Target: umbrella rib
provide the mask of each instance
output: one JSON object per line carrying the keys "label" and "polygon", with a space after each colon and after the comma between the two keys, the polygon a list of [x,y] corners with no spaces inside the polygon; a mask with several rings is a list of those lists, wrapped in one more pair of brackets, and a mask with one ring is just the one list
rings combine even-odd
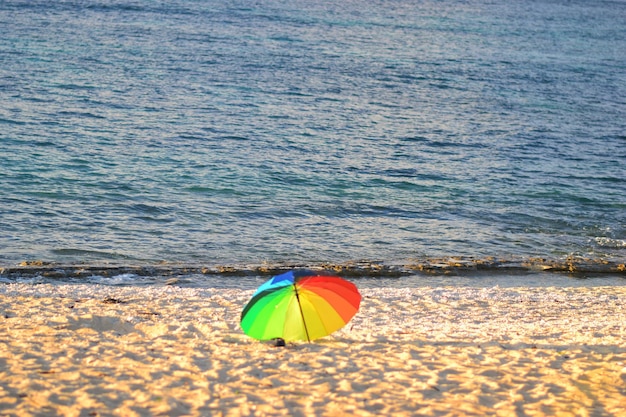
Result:
{"label": "umbrella rib", "polygon": [[304,328],[307,337],[307,341],[310,342],[311,341],[309,335],[308,328],[307,330],[306,322],[302,308],[297,287],[295,283],[294,284],[293,283],[294,287],[295,294],[298,304],[301,315]]}

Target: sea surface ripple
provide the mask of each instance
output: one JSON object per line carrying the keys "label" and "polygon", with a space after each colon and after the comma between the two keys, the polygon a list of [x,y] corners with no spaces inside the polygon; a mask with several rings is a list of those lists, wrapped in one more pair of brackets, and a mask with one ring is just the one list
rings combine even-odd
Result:
{"label": "sea surface ripple", "polygon": [[620,266],[626,257],[626,3],[619,1],[500,0],[296,1],[3,0],[0,11],[0,267],[38,261],[65,264],[154,265],[162,264],[259,265],[376,262],[405,265],[432,258],[464,257],[475,260],[580,259]]}

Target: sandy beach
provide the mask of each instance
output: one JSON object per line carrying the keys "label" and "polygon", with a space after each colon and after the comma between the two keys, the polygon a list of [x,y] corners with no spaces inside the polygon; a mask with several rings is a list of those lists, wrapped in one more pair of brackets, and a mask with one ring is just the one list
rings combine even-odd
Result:
{"label": "sandy beach", "polygon": [[250,339],[239,329],[239,314],[253,291],[175,287],[112,287],[96,285],[12,284],[0,285],[0,416],[331,416],[342,415],[369,416],[615,416],[626,415],[626,287],[534,288],[486,288],[454,287],[364,290],[361,310],[345,328],[331,336],[311,343],[291,343],[282,348]]}

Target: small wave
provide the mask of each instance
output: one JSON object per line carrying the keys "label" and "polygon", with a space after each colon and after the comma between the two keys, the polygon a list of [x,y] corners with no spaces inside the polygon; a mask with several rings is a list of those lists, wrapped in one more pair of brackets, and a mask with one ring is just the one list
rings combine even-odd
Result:
{"label": "small wave", "polygon": [[87,277],[86,280],[81,279],[80,283],[85,281],[92,284],[98,284],[116,286],[145,285],[155,284],[159,281],[156,277],[139,275],[132,273],[127,272],[116,275],[109,276],[97,275],[92,275]]}
{"label": "small wave", "polygon": [[26,122],[18,120],[2,118],[0,118],[0,123],[5,124],[26,125]]}
{"label": "small wave", "polygon": [[[79,256],[104,259],[128,259],[129,257],[125,255],[120,254],[113,252],[90,250],[85,249],[69,248],[59,248],[55,249],[51,249],[51,253],[62,256]],[[46,263],[42,261],[26,261],[27,266],[31,262],[33,262],[35,265],[42,262],[45,264]]]}
{"label": "small wave", "polygon": [[605,237],[596,237],[594,240],[596,244],[600,247],[605,248],[610,248],[617,249],[626,248],[626,240],[620,239],[616,239]]}

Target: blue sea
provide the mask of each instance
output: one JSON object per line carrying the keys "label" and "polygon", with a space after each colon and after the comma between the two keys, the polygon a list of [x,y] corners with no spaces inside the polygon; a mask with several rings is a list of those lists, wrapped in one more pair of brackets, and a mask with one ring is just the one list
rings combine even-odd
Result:
{"label": "blue sea", "polygon": [[623,275],[626,258],[626,2],[618,0],[258,0],[1,0],[0,5],[0,265],[3,276],[75,274],[76,268],[111,277],[273,270],[291,266],[330,267],[352,273],[424,271],[435,274],[468,269],[497,275],[503,266],[518,271],[571,270]]}

